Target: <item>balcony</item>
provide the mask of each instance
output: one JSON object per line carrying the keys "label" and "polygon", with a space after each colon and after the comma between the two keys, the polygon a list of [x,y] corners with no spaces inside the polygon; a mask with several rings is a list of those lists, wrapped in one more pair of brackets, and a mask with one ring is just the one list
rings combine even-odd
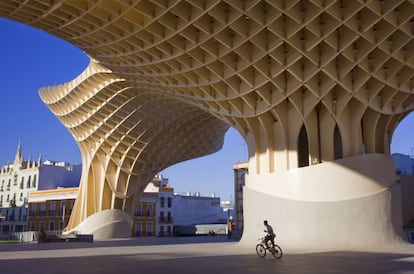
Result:
{"label": "balcony", "polygon": [[158,221],[160,222],[158,223],[171,223],[173,222],[173,218],[171,217],[159,217]]}

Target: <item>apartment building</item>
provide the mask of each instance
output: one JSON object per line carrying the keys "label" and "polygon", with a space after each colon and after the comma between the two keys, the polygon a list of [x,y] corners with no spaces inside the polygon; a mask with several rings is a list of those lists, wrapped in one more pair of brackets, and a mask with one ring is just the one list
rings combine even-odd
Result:
{"label": "apartment building", "polygon": [[173,236],[173,225],[174,227],[172,207],[174,194],[174,190],[168,183],[168,179],[157,176],[152,182],[150,182],[144,191],[142,196],[137,204],[134,216],[133,225],[133,236],[139,237],[142,236]]}
{"label": "apartment building", "polygon": [[28,200],[28,231],[48,231],[50,234],[59,233],[63,231],[68,221],[72,211],[74,203],[78,193],[78,187],[74,187],[70,188],[61,188],[46,190],[34,191],[30,193]]}
{"label": "apartment building", "polygon": [[60,162],[47,160],[43,162],[41,156],[36,160],[29,159],[25,160],[22,153],[21,145],[19,142],[13,163],[8,163],[1,167],[0,172],[0,235],[15,232],[27,231],[28,201],[29,193],[38,190],[55,189],[58,187],[71,187],[78,186],[81,174],[81,164],[74,165],[64,162]]}

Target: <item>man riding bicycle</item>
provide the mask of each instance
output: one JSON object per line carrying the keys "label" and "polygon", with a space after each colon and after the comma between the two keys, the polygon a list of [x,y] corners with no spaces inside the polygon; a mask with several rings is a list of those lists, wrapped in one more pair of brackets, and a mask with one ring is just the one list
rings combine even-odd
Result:
{"label": "man riding bicycle", "polygon": [[264,232],[266,232],[265,241],[266,247],[270,247],[267,244],[269,240],[270,240],[272,244],[272,248],[274,246],[274,242],[275,234],[271,225],[269,225],[267,220],[264,220],[264,225],[265,227]]}

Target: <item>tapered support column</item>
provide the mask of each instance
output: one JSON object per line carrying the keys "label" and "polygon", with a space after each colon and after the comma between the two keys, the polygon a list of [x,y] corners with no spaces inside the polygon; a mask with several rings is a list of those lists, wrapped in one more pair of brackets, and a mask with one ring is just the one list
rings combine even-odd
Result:
{"label": "tapered support column", "polygon": [[382,154],[371,154],[347,158],[314,166],[297,169],[292,169],[284,172],[264,175],[246,175],[246,186],[244,190],[244,203],[248,205],[244,209],[245,227],[241,243],[250,245],[263,234],[263,220],[268,220],[275,230],[277,235],[277,242],[287,248],[366,248],[394,244],[402,244],[401,201],[400,186],[395,175],[393,163],[390,157]]}

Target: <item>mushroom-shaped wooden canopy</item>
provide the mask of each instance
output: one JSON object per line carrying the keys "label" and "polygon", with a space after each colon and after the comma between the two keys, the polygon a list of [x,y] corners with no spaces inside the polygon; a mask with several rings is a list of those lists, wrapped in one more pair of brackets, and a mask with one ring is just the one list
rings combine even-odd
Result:
{"label": "mushroom-shaped wooden canopy", "polygon": [[93,213],[106,209],[121,209],[132,213],[137,196],[156,173],[175,163],[215,152],[221,148],[224,134],[229,126],[236,128],[246,140],[249,148],[249,173],[263,174],[321,163],[364,153],[388,153],[391,136],[398,123],[414,108],[414,39],[414,2],[407,0],[382,1],[378,0],[282,0],[278,1],[250,0],[132,0],[126,1],[56,0],[0,1],[0,15],[36,27],[76,45],[91,57],[91,64],[80,76],[68,83],[42,89],[39,94],[51,110],[70,131],[80,146],[84,167],[80,195],[69,226],[73,227]]}

